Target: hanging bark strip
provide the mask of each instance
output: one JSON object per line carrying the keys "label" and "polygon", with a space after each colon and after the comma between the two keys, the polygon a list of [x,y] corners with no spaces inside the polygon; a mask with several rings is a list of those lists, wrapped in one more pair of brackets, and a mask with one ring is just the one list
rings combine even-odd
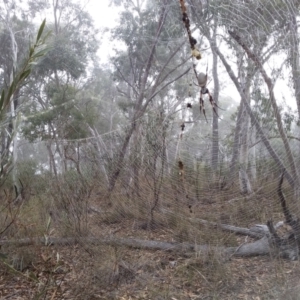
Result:
{"label": "hanging bark strip", "polygon": [[190,22],[189,18],[187,14],[187,9],[184,0],[179,0],[182,13],[182,21],[184,22],[185,26],[188,36],[191,49],[193,57],[194,57],[199,60],[201,59],[201,55],[200,51],[194,46],[197,44],[197,40],[192,36],[190,28]]}

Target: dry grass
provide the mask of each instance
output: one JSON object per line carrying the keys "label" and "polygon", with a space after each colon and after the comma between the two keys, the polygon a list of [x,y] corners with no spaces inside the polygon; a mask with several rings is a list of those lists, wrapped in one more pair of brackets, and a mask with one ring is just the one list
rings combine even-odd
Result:
{"label": "dry grass", "polygon": [[[0,299],[53,299],[223,299],[299,299],[298,279],[300,275],[299,262],[292,262],[264,257],[225,260],[212,250],[205,257],[200,253],[190,254],[185,256],[172,253],[106,246],[97,246],[77,244],[63,247],[54,246],[2,247],[1,252],[6,254],[6,259],[0,259],[0,287],[6,287],[0,291]],[[171,186],[166,185],[160,196],[160,203],[154,213],[155,226],[148,228],[149,212],[152,204],[150,191],[145,198],[133,197],[120,192],[112,195],[109,203],[105,197],[105,192],[94,188],[89,191],[81,189],[79,196],[74,197],[74,185],[57,193],[44,191],[34,195],[23,204],[16,220],[2,238],[19,238],[45,235],[62,236],[90,235],[99,238],[110,235],[135,238],[225,246],[236,246],[244,242],[244,238],[207,226],[192,224],[188,218],[197,218],[247,227],[257,223],[264,223],[272,216],[276,219],[282,219],[280,207],[271,195],[271,185],[250,200],[237,195],[236,190],[229,191],[207,188],[202,191],[201,200],[193,204],[191,213],[185,198],[175,201]],[[91,206],[97,208],[98,212],[83,209]],[[80,212],[76,211],[76,205],[82,205]],[[8,212],[2,209],[1,218]]]}

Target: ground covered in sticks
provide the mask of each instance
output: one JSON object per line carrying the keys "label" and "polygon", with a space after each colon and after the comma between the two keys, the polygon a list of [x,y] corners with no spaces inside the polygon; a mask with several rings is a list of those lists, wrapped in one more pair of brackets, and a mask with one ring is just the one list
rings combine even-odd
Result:
{"label": "ground covered in sticks", "polygon": [[[264,224],[269,217],[267,213],[273,204],[273,215],[277,221],[283,219],[280,209],[268,195],[261,192],[251,199],[243,198],[217,197],[218,201],[205,201],[191,207],[182,205],[180,211],[170,204],[157,209],[155,216],[155,223],[150,227],[144,212],[138,207],[136,212],[129,203],[113,205],[103,210],[96,198],[88,205],[92,207],[85,215],[85,229],[81,228],[81,233],[75,231],[68,222],[56,219],[47,230],[48,236],[64,237],[77,234],[79,242],[61,245],[44,245],[34,243],[26,246],[6,245],[1,247],[0,270],[0,299],[165,299],[274,299],[295,300],[300,298],[300,262],[284,260],[276,257],[262,256],[243,258],[219,256],[213,249],[205,256],[200,253],[180,253],[168,251],[142,249],[119,245],[92,244],[80,242],[80,236],[89,236],[100,239],[110,236],[118,238],[126,238],[184,243],[183,242],[211,245],[212,249],[216,246],[237,246],[251,241],[251,237],[239,236],[221,229],[192,224],[189,218],[199,218],[248,228],[254,224]],[[20,217],[14,225],[18,228],[18,234],[14,234],[14,239],[28,237],[41,236],[43,231],[41,218],[34,218],[30,213],[32,209],[29,204],[24,204]]]}

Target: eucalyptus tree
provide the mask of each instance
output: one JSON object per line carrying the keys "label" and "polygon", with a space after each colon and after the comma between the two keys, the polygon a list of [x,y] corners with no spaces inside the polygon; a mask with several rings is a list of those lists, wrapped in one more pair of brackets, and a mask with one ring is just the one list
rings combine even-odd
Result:
{"label": "eucalyptus tree", "polygon": [[[199,5],[199,1],[191,0],[191,14],[197,26],[204,35],[210,44],[214,60],[216,62],[217,50],[218,46],[217,43],[220,43],[220,39],[216,37],[225,34],[220,26],[225,24],[227,10],[221,6],[219,10],[215,10],[215,2],[210,5],[201,2],[202,5]],[[246,171],[248,163],[248,141],[249,121],[248,114],[246,114],[242,105],[241,104],[237,120],[234,142],[232,159],[230,167],[230,177],[232,181],[236,170],[237,159],[240,157],[240,168]],[[251,81],[256,71],[253,67],[252,63],[245,59],[243,54],[230,39],[225,39],[227,46],[222,48],[229,53],[232,52],[234,57],[236,57],[236,63],[238,67],[238,80],[244,91],[247,96],[247,101],[250,102],[250,93]],[[246,183],[244,192],[251,192],[251,187],[250,187],[246,172],[240,172],[245,178],[243,179]],[[256,41],[254,45],[259,52],[264,43],[263,41]],[[215,62],[214,65],[214,79],[217,88],[216,90],[218,96],[218,87]],[[215,132],[215,124],[213,130]]]}
{"label": "eucalyptus tree", "polygon": [[89,14],[81,7],[80,3],[60,0],[52,2],[48,0],[46,6],[42,8],[44,12],[52,15],[51,25],[52,35],[50,41],[51,48],[43,60],[36,66],[35,73],[35,79],[27,89],[28,96],[32,100],[31,104],[28,108],[29,117],[24,128],[24,132],[33,139],[40,138],[46,141],[46,144],[49,155],[49,164],[52,171],[57,175],[57,170],[55,153],[58,153],[65,169],[67,168],[65,147],[58,141],[66,139],[77,139],[86,137],[88,133],[85,122],[83,122],[83,116],[78,110],[79,95],[88,82],[87,71],[89,64],[94,60],[98,45],[95,36],[97,32],[93,25],[93,22]]}
{"label": "eucalyptus tree", "polygon": [[[268,23],[264,31],[260,30],[260,36],[268,36],[273,38],[275,36],[276,40],[272,43],[265,53],[257,53],[246,35],[239,28],[233,27],[228,31],[230,35],[242,49],[248,57],[255,65],[259,71],[268,89],[270,103],[273,109],[274,116],[276,120],[278,130],[284,146],[288,163],[288,167],[293,178],[291,182],[293,186],[298,185],[299,180],[295,162],[283,123],[279,108],[275,97],[274,88],[275,80],[268,75],[264,65],[266,56],[269,57],[271,53],[273,53],[284,47],[279,43],[285,41],[286,36],[279,30],[286,21],[286,13],[285,15],[286,8],[283,2],[277,1],[276,5],[264,6],[263,13],[266,15],[261,14]],[[260,20],[253,19],[257,22]],[[255,3],[258,4],[262,5],[262,3]]]}
{"label": "eucalyptus tree", "polygon": [[[228,54],[224,54],[224,48],[216,47],[212,39],[206,34],[211,46],[218,55],[233,82],[241,96],[240,116],[242,115],[243,106],[250,118],[252,123],[256,128],[270,154],[277,164],[280,169],[287,169],[277,154],[272,147],[265,133],[262,129],[259,122],[252,111],[250,101],[250,90],[256,87],[253,84],[253,76],[259,71],[269,90],[270,102],[272,105],[277,124],[278,129],[286,151],[286,155],[289,160],[288,168],[292,173],[287,172],[288,181],[294,186],[297,174],[292,153],[287,141],[281,118],[273,91],[274,84],[265,71],[263,65],[269,60],[271,56],[281,51],[286,37],[280,29],[287,20],[286,7],[282,1],[276,1],[276,3],[256,0],[248,2],[234,1],[215,1],[196,3],[198,1],[192,1],[192,8],[195,12],[193,15],[198,25],[204,32],[211,28],[211,21],[218,22],[219,29],[218,34],[222,36],[222,40],[227,42],[229,49],[233,47],[238,50],[241,59],[239,67],[244,76],[240,73],[235,75],[227,59]],[[241,145],[240,134],[239,133],[241,126],[237,126],[235,145],[235,149],[237,149],[237,145]],[[235,150],[233,156],[232,167],[234,164],[235,158],[239,152]],[[244,158],[248,153],[244,151]],[[238,123],[242,120],[239,116]],[[246,69],[247,73],[243,73]]]}
{"label": "eucalyptus tree", "polygon": [[[113,190],[116,182],[122,169],[123,162],[133,135],[135,134],[134,140],[137,141],[140,125],[140,121],[147,112],[148,107],[155,99],[160,102],[162,108],[168,90],[174,82],[184,76],[190,70],[190,66],[186,67],[185,64],[190,55],[181,51],[184,44],[183,32],[180,23],[178,23],[179,14],[172,5],[173,1],[166,0],[162,1],[126,1],[126,10],[121,14],[120,21],[120,25],[115,28],[113,32],[113,39],[126,47],[124,51],[120,46],[112,60],[115,70],[114,74],[116,82],[116,87],[129,124],[125,131],[123,140],[119,151],[115,159],[115,165],[110,177],[109,191]],[[171,11],[178,17],[175,18]],[[137,173],[134,178],[138,178]]]}

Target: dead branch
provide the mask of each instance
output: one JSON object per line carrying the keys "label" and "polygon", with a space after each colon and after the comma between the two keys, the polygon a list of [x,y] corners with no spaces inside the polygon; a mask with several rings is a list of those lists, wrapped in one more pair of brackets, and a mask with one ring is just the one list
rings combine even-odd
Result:
{"label": "dead branch", "polygon": [[[156,250],[175,252],[182,255],[189,255],[195,252],[205,255],[212,251],[217,253],[226,258],[235,257],[249,257],[263,255],[270,255],[270,248],[268,238],[266,237],[251,243],[244,244],[238,247],[215,247],[208,245],[201,245],[185,243],[174,243],[159,241],[112,237],[106,238],[83,237],[71,238],[60,238],[50,237],[46,239],[43,237],[39,238],[27,238],[16,240],[4,240],[0,241],[0,246],[17,246],[17,247],[33,245],[37,244],[42,245],[49,245],[68,246],[76,244],[93,245],[108,245],[118,247],[123,247],[136,248],[145,250],[158,251]],[[283,254],[282,257],[289,257]]]}
{"label": "dead branch", "polygon": [[212,250],[228,255],[241,256],[266,255],[269,251],[267,242],[265,243],[262,239],[253,243],[246,244],[241,247],[231,247],[227,248],[223,247],[213,247],[209,245],[201,245],[185,243],[173,243],[161,241],[147,240],[127,238],[120,238],[112,237],[104,238],[86,237],[66,238],[50,237],[46,238],[42,237],[36,238],[27,238],[15,240],[0,240],[0,246],[15,246],[19,247],[33,245],[49,245],[68,246],[76,244],[105,245],[110,245],[110,246],[135,248],[147,250],[158,250],[182,253],[183,254],[187,254],[193,252],[197,252],[206,253]]}
{"label": "dead branch", "polygon": [[[236,234],[244,235],[259,239],[260,238],[264,237],[266,234],[266,232],[261,231],[254,227],[249,229],[247,228],[238,227],[230,225],[214,222],[196,218],[187,218],[183,215],[181,218],[188,221],[193,224],[198,224],[210,226],[215,228],[219,228],[223,230],[232,232]],[[174,215],[175,213],[170,210],[166,209],[163,209],[162,212],[168,214]],[[176,213],[176,216],[181,217],[177,215]]]}
{"label": "dead branch", "polygon": [[265,234],[265,233],[254,230],[251,227],[250,229],[246,228],[238,227],[230,225],[213,222],[208,221],[200,219],[194,218],[188,218],[188,219],[191,223],[195,223],[205,225],[211,226],[217,228],[237,234],[249,236],[255,238],[261,238],[266,235]]}
{"label": "dead branch", "polygon": [[[18,247],[38,244],[41,245],[49,245],[68,246],[76,244],[93,245],[108,245],[118,247],[126,247],[146,250],[157,251],[157,250],[175,252],[181,255],[189,255],[195,252],[205,255],[212,251],[217,253],[226,258],[235,257],[249,257],[263,255],[271,255],[271,249],[268,237],[264,237],[261,239],[251,243],[247,243],[237,247],[215,247],[208,245],[201,245],[185,243],[173,243],[160,241],[110,237],[106,238],[85,237],[69,238],[48,237],[48,238],[41,237],[37,238],[27,238],[16,240],[0,240],[0,246],[14,246]],[[293,250],[289,249],[283,249],[278,255],[284,258],[295,259]]]}

